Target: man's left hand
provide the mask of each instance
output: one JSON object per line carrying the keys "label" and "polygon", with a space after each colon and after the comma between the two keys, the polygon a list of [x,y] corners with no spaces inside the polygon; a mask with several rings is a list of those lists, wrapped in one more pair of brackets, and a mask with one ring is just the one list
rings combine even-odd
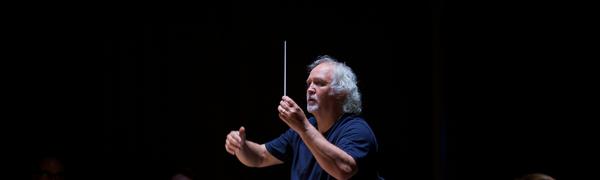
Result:
{"label": "man's left hand", "polygon": [[279,115],[280,119],[284,121],[288,126],[298,133],[302,133],[303,132],[311,125],[308,121],[303,111],[292,99],[287,96],[283,96],[279,106],[278,107]]}

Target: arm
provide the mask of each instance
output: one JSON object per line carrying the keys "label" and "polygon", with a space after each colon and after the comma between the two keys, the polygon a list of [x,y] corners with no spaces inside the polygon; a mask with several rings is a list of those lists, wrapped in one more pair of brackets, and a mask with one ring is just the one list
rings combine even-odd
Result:
{"label": "arm", "polygon": [[225,145],[226,151],[233,155],[237,157],[240,162],[249,167],[265,167],[277,164],[284,163],[272,155],[268,152],[264,144],[259,144],[245,139],[245,128],[241,127],[238,131],[231,131],[227,136]]}
{"label": "arm", "polygon": [[299,133],[302,139],[312,153],[319,164],[325,171],[337,179],[348,179],[355,175],[358,169],[357,166],[356,161],[347,153],[328,141],[325,137],[323,137],[319,131],[313,126],[309,124],[304,132]]}
{"label": "arm", "polygon": [[301,138],[313,155],[321,167],[329,174],[337,179],[348,179],[355,175],[358,169],[357,164],[353,157],[338,147],[328,141],[307,119],[302,110],[293,100],[286,96],[285,95],[278,109],[280,113],[279,116],[288,126],[298,133]]}

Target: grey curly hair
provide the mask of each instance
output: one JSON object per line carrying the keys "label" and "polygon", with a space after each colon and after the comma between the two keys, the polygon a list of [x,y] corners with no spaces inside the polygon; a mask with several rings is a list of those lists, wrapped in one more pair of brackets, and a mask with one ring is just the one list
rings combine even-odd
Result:
{"label": "grey curly hair", "polygon": [[333,76],[331,84],[332,89],[334,94],[347,93],[343,104],[343,113],[353,113],[358,114],[362,111],[361,102],[361,95],[358,88],[357,84],[357,80],[356,76],[350,67],[343,63],[327,55],[317,57],[315,61],[308,66],[309,73],[313,69],[320,64],[325,63],[333,63]]}

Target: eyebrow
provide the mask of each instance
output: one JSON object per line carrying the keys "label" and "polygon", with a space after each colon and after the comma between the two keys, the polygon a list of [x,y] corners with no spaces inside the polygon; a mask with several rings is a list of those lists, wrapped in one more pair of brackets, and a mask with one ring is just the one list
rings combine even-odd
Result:
{"label": "eyebrow", "polygon": [[[329,83],[331,82],[329,82],[325,79],[323,78],[315,77],[311,80],[314,82],[318,82]],[[307,85],[311,79],[309,77],[306,81]]]}
{"label": "eyebrow", "polygon": [[312,81],[321,80],[323,79],[316,77],[314,77],[310,78],[312,77],[308,77],[306,81],[307,83],[312,80]]}

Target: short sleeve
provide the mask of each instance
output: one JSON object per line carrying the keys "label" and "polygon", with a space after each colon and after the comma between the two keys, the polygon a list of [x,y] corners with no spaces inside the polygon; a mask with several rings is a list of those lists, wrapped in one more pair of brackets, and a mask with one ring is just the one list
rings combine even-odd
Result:
{"label": "short sleeve", "polygon": [[377,151],[377,144],[374,135],[368,125],[363,121],[355,121],[352,123],[345,127],[340,139],[336,145],[347,153],[355,159],[359,166],[365,162],[369,156]]}
{"label": "short sleeve", "polygon": [[291,150],[291,146],[295,135],[295,133],[291,128],[284,133],[282,134],[277,138],[265,143],[265,146],[268,152],[278,159],[285,162],[286,160],[290,159],[291,154],[292,154]]}

